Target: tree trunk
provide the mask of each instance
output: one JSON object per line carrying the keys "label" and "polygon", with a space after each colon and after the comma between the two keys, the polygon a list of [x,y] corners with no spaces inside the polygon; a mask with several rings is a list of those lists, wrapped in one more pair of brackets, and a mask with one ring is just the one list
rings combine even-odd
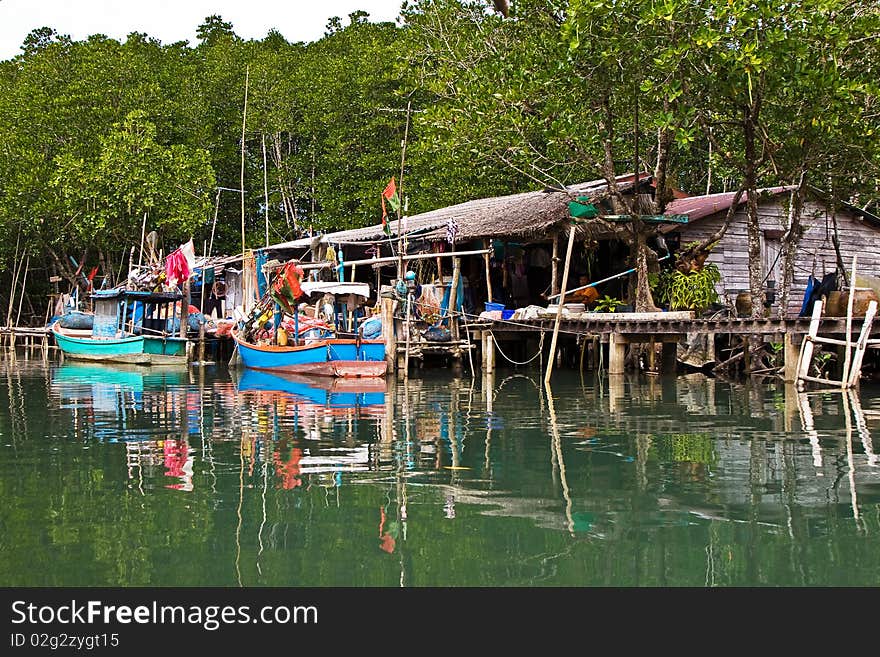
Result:
{"label": "tree trunk", "polygon": [[745,176],[745,186],[748,194],[747,203],[747,223],[749,278],[749,282],[752,310],[751,317],[762,317],[764,312],[764,304],[763,275],[761,257],[761,236],[757,210],[757,194],[756,171],[757,166],[755,144],[755,133],[758,116],[758,102],[744,108]]}
{"label": "tree trunk", "polygon": [[[668,182],[668,169],[672,139],[672,134],[670,130],[660,128],[658,136],[658,149],[657,158],[654,175],[656,188],[655,197],[655,206],[657,214],[663,214],[667,204],[672,197]],[[668,100],[664,100],[664,112],[669,112],[669,104]]]}
{"label": "tree trunk", "polygon": [[[634,311],[639,312],[655,312],[660,309],[654,303],[648,279],[650,250],[646,243],[647,233],[639,226],[635,236],[635,260],[636,278],[634,300]],[[656,254],[654,254],[654,258],[656,262]]]}
{"label": "tree trunk", "polygon": [[797,189],[792,191],[790,199],[789,219],[786,233],[782,242],[783,260],[783,278],[781,287],[777,315],[781,319],[786,317],[791,287],[794,276],[794,268],[798,247],[803,233],[801,221],[803,204],[803,190],[806,171],[801,171],[800,181]]}
{"label": "tree trunk", "polygon": [[600,120],[599,129],[604,132],[603,146],[604,158],[602,164],[602,171],[608,185],[611,199],[615,214],[628,214],[631,210],[617,183],[614,162],[613,145],[614,141],[613,114],[607,92],[602,99],[602,105],[604,112],[604,118]]}

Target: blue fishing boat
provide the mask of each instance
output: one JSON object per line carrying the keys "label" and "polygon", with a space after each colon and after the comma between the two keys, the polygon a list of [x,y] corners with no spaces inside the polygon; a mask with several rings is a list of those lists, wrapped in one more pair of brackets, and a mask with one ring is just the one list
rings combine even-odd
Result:
{"label": "blue fishing boat", "polygon": [[170,334],[174,328],[176,319],[176,302],[182,298],[180,294],[139,292],[120,289],[95,292],[92,296],[95,308],[92,329],[66,328],[60,320],[53,323],[51,329],[57,345],[65,357],[75,360],[137,364],[142,365],[187,365],[187,340]]}
{"label": "blue fishing boat", "polygon": [[237,331],[233,330],[232,336],[237,346],[242,363],[246,368],[308,375],[351,378],[356,377],[380,377],[386,374],[385,349],[384,342],[328,338],[302,345],[284,346],[268,344],[256,344],[246,341]]}

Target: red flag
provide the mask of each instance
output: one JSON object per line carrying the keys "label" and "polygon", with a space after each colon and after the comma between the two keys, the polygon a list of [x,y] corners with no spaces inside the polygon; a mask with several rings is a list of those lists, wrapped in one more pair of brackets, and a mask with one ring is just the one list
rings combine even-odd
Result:
{"label": "red flag", "polygon": [[95,266],[90,272],[87,278],[89,282],[92,282],[99,268],[99,266]]}
{"label": "red flag", "polygon": [[382,193],[382,220],[383,228],[387,234],[389,232],[389,228],[387,224],[387,212],[385,202],[387,199],[393,210],[398,210],[400,206],[399,198],[397,192],[394,175]]}

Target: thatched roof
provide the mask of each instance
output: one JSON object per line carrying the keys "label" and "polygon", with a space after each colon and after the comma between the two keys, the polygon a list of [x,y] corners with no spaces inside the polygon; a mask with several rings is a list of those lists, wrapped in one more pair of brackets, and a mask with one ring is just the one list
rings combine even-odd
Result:
{"label": "thatched roof", "polygon": [[[447,226],[452,219],[458,224],[457,241],[497,237],[527,241],[543,238],[556,230],[561,230],[570,218],[568,203],[576,197],[587,196],[596,201],[608,196],[608,186],[604,178],[568,186],[566,190],[548,189],[497,197],[474,200],[412,216],[402,220],[407,237],[437,241],[445,239]],[[388,239],[381,224],[373,226],[329,233],[320,237],[320,242],[336,244],[377,242]],[[312,247],[315,238],[302,238],[289,242],[273,245],[270,250]],[[618,176],[618,184],[624,188],[632,187],[633,175]],[[392,238],[398,237],[399,221],[390,221]]]}

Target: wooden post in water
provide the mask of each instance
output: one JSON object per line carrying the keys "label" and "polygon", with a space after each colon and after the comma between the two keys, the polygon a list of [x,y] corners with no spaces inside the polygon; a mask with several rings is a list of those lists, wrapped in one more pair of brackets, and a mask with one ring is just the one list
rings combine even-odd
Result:
{"label": "wooden post in water", "polygon": [[407,379],[409,374],[409,362],[410,348],[411,332],[412,328],[411,321],[412,292],[408,290],[406,300],[405,326],[406,330],[406,335],[404,361],[404,379]]}
{"label": "wooden post in water", "polygon": [[491,331],[483,331],[484,338],[485,364],[487,374],[488,373],[494,373],[495,369],[495,350],[494,337]]}
{"label": "wooden post in water", "polygon": [[181,300],[180,327],[179,332],[179,337],[184,340],[187,336],[188,321],[189,313],[190,291],[190,281],[188,277],[184,282],[183,289],[183,297]]}
{"label": "wooden post in water", "polygon": [[852,266],[852,271],[850,279],[850,287],[847,306],[845,348],[845,355],[842,374],[841,372],[841,387],[846,387],[846,383],[849,379],[852,349],[852,324],[854,300],[856,289],[856,279],[857,255],[853,255]]}
{"label": "wooden post in water", "polygon": [[665,374],[671,373],[675,373],[677,368],[677,343],[665,341],[662,343],[661,362],[661,372]]}
{"label": "wooden post in water", "polygon": [[555,295],[559,294],[558,266],[559,256],[559,237],[557,232],[553,237],[552,249],[551,286],[551,294]]}
{"label": "wooden post in water", "polygon": [[608,374],[613,375],[625,374],[625,364],[626,342],[623,336],[612,332],[609,336],[609,355]]}
{"label": "wooden post in water", "polygon": [[562,281],[562,289],[563,293],[557,300],[557,311],[551,343],[547,369],[544,379],[545,386],[549,384],[555,358],[558,336],[564,304],[564,291],[567,290],[567,285],[571,259],[575,237],[575,228],[573,222],[569,224],[569,235]]}
{"label": "wooden post in water", "polygon": [[800,353],[798,346],[795,345],[793,333],[784,333],[784,374],[783,378],[786,383],[795,383],[797,380],[797,370],[799,353]]}
{"label": "wooden post in water", "polygon": [[393,373],[396,363],[396,343],[394,313],[393,311],[395,302],[394,299],[384,298],[380,296],[383,339],[385,343],[385,357],[388,371]]}
{"label": "wooden post in water", "polygon": [[204,367],[205,361],[205,326],[203,322],[199,328],[199,339],[198,358],[200,366]]}

